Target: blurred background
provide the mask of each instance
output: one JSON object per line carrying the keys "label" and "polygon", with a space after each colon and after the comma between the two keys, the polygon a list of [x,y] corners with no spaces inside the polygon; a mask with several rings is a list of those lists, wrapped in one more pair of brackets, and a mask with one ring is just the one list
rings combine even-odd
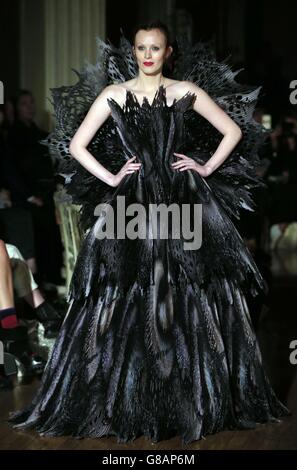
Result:
{"label": "blurred background", "polygon": [[[128,0],[124,1],[102,0],[0,0],[1,27],[0,32],[0,80],[3,84],[4,95],[0,110],[0,312],[4,312],[0,327],[0,339],[5,346],[6,364],[0,370],[0,389],[11,390],[16,384],[14,378],[34,377],[42,373],[47,358],[67,309],[66,294],[83,234],[79,230],[78,209],[61,197],[55,174],[55,166],[45,146],[38,144],[54,127],[53,109],[49,99],[51,88],[76,84],[77,77],[73,70],[81,70],[85,61],[96,63],[96,36],[118,46],[121,30],[130,41],[133,27],[139,22],[160,19],[168,25],[173,36],[186,36],[190,42],[212,41],[218,60],[227,59],[233,70],[242,69],[235,79],[239,82],[263,87],[253,118],[270,133],[260,155],[261,163],[258,172],[268,187],[256,192],[257,211],[243,216],[237,227],[270,287],[268,297],[249,299],[252,319],[258,335],[271,380],[282,399],[289,401],[297,387],[291,388],[297,369],[287,360],[290,341],[297,338],[296,302],[297,246],[297,105],[290,102],[293,81],[297,79],[297,60],[295,36],[297,12],[297,2],[284,0],[278,4],[267,0],[250,1],[246,0]],[[283,441],[275,434],[275,442],[291,443],[291,433],[284,428]],[[271,354],[271,337],[277,346],[275,355]],[[9,408],[19,407],[12,396]],[[296,407],[291,398],[291,407]]]}

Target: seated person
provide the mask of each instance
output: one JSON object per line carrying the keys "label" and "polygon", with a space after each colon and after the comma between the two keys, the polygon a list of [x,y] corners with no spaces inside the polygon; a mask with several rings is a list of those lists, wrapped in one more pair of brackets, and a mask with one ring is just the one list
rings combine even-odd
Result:
{"label": "seated person", "polygon": [[[27,375],[32,375],[37,372],[41,372],[45,365],[45,361],[41,358],[37,356],[32,352],[28,342],[27,331],[19,325],[14,302],[13,279],[11,265],[5,244],[1,239],[0,242],[0,338],[4,345],[4,351],[13,354],[23,366]],[[9,384],[4,376],[3,367],[0,371],[0,388],[6,388]]]}
{"label": "seated person", "polygon": [[[61,321],[60,315],[45,301],[40,292],[28,267],[18,249],[11,245],[7,245],[0,239],[0,339],[4,344],[4,350],[14,355],[21,364],[25,370],[25,375],[32,375],[42,372],[45,365],[45,361],[32,352],[30,347],[26,328],[20,326],[16,313],[14,298],[14,291],[19,296],[24,298],[34,309],[37,319],[46,324],[51,336],[58,331]],[[8,388],[1,385],[8,383],[4,376],[3,367],[0,371],[0,388]],[[55,323],[55,332],[53,329],[53,323]]]}
{"label": "seated person", "polygon": [[12,268],[14,288],[19,298],[23,298],[34,310],[34,316],[43,324],[45,329],[44,336],[47,338],[51,338],[55,337],[60,327],[61,321],[62,320],[61,316],[44,298],[35,281],[31,271],[30,270],[18,248],[10,244],[5,244]]}

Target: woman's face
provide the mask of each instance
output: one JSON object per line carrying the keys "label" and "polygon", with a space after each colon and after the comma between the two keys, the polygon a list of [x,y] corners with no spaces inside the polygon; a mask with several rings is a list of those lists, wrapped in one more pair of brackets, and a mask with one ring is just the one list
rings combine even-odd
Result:
{"label": "woman's face", "polygon": [[166,47],[166,39],[162,31],[158,29],[153,29],[149,31],[143,30],[139,30],[136,35],[133,48],[139,69],[147,75],[153,75],[160,72],[166,59],[169,57],[172,51],[172,46]]}

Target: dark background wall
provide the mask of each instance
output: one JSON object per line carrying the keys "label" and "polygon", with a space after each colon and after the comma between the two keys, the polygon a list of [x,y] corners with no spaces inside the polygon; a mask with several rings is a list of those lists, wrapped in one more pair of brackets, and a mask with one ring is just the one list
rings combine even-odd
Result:
{"label": "dark background wall", "polygon": [[0,25],[1,23],[0,32],[0,79],[5,85],[5,91],[9,96],[19,86],[20,70],[19,41],[20,22],[19,7],[19,0],[11,0],[13,1],[2,0],[0,3]]}

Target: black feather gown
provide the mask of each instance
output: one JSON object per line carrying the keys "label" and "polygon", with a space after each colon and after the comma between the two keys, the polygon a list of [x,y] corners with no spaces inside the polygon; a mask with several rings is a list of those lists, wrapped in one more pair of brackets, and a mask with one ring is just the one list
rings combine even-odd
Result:
{"label": "black feather gown", "polygon": [[[260,90],[236,83],[230,66],[217,62],[208,46],[200,43],[182,49],[173,78],[192,80],[203,88],[242,128],[243,138],[220,168],[206,179],[191,170],[181,172],[171,169],[171,163],[177,159],[172,152],[184,153],[202,163],[210,158],[223,136],[191,108],[197,95],[188,93],[169,106],[166,100],[166,88],[160,86],[151,105],[146,98],[141,105],[129,90],[123,107],[110,98],[111,115],[94,137],[88,148],[93,155],[111,171],[116,172],[134,154],[142,164],[141,171],[126,176],[117,188],[109,187],[88,173],[69,153],[69,142],[94,99],[106,84],[131,79],[137,72],[128,41],[123,38],[119,49],[98,40],[98,63],[84,68],[76,85],[52,90],[57,121],[56,128],[45,143],[59,160],[60,173],[65,177],[65,188],[72,201],[81,205],[81,222],[86,234],[77,260],[68,295],[69,308],[33,401],[24,409],[12,413],[9,419],[16,429],[31,429],[47,436],[99,437],[112,434],[122,443],[144,435],[155,441],[178,435],[185,444],[224,429],[247,429],[266,422],[278,420],[291,412],[277,399],[263,368],[261,356],[246,299],[248,293],[254,296],[268,287],[232,221],[244,209],[254,210],[251,189],[262,184],[255,172],[258,159],[257,151],[265,138],[262,127],[251,118]],[[108,203],[117,215],[120,195],[127,205],[139,202],[146,210],[150,204],[202,205],[202,243],[198,250],[184,250],[184,237],[150,238],[147,230],[145,238],[98,239],[98,230],[104,226],[106,211],[96,212],[100,203]]]}

